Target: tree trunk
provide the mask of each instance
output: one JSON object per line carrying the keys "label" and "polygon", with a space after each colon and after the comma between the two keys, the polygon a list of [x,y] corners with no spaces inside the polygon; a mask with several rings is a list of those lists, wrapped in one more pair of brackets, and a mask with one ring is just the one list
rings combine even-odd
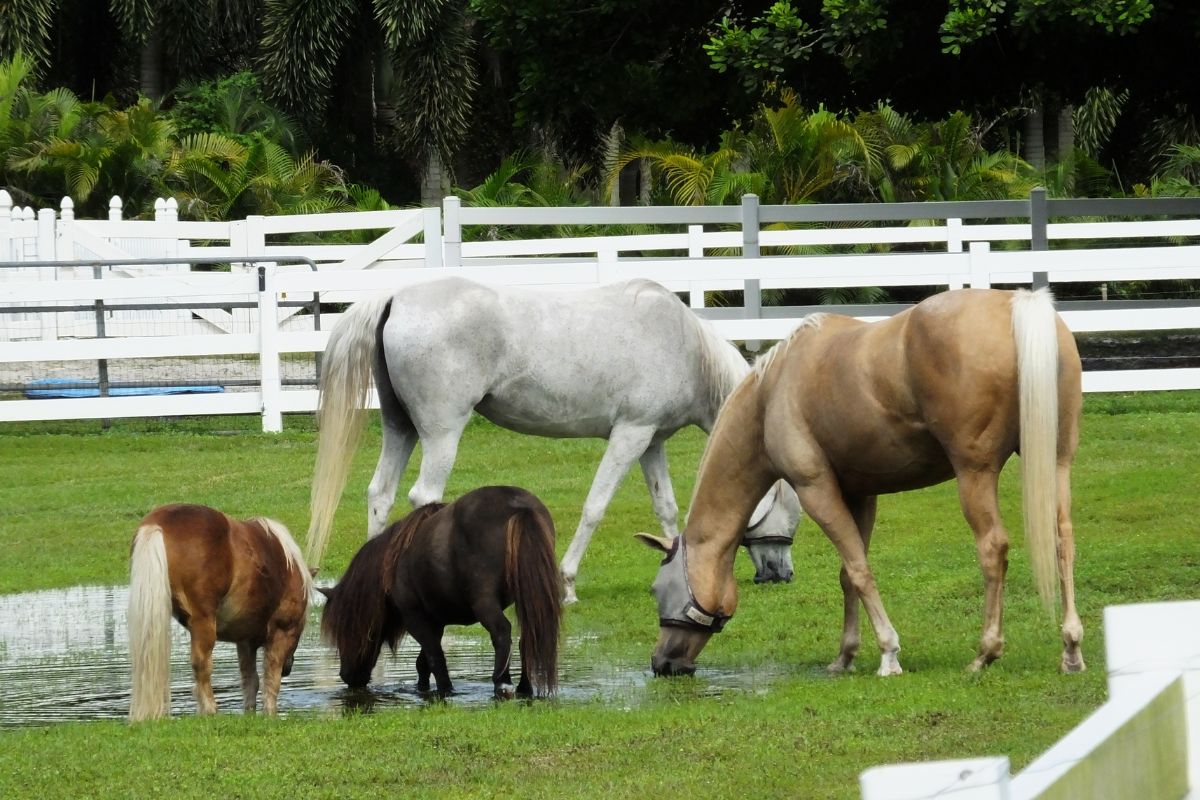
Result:
{"label": "tree trunk", "polygon": [[159,30],[156,25],[151,31],[141,49],[140,56],[140,93],[155,102],[161,101],[163,94],[163,44]]}
{"label": "tree trunk", "polygon": [[448,178],[441,157],[436,151],[431,151],[423,169],[421,184],[422,207],[440,207],[444,197],[449,194],[450,187]]}
{"label": "tree trunk", "polygon": [[[1073,158],[1075,147],[1075,136],[1073,122],[1073,105],[1066,103],[1059,108],[1057,120],[1057,158],[1059,162],[1069,161],[1072,167],[1074,166]],[[1074,169],[1064,173],[1064,190],[1069,194],[1074,194]]]}
{"label": "tree trunk", "polygon": [[1034,108],[1025,118],[1024,159],[1039,171],[1045,170],[1046,160],[1044,138],[1044,119],[1042,102],[1038,99]]}

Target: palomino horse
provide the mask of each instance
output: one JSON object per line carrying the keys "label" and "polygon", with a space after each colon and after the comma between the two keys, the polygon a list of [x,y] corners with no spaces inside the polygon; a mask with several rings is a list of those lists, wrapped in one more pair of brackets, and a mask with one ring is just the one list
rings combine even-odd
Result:
{"label": "palomino horse", "polygon": [[[420,474],[408,497],[415,508],[441,499],[461,437],[474,409],[494,423],[518,432],[555,437],[601,437],[609,440],[574,536],[562,562],[567,602],[575,601],[575,579],[583,554],[618,486],[633,462],[639,460],[664,534],[676,534],[677,507],[666,464],[665,439],[690,423],[710,431],[724,398],[750,370],[742,356],[661,285],[643,280],[584,291],[558,293],[481,285],[454,277],[416,285],[353,306],[329,338],[320,385],[319,438],[308,543],[309,562],[316,565],[322,557],[362,426],[373,373],[383,419],[383,449],[368,492],[368,536],[383,531],[402,475],[418,438],[423,447]],[[764,488],[745,540],[760,580],[791,580],[790,544],[801,511],[792,491],[783,485]]]}
{"label": "palomino horse", "polygon": [[541,692],[553,692],[557,682],[557,657],[561,604],[561,586],[555,558],[553,521],[544,505],[532,493],[513,487],[494,486],[473,490],[449,505],[437,503],[424,505],[366,542],[353,558],[340,582],[331,589],[319,589],[329,597],[322,616],[322,634],[338,648],[341,679],[350,687],[366,686],[385,641],[394,651],[407,630],[422,647],[416,662],[419,690],[428,691],[431,672],[440,694],[450,694],[452,687],[441,642],[445,626],[481,623],[490,635],[495,654],[492,678],[497,696],[511,696],[511,626],[503,610],[515,603],[520,633],[521,677],[515,693],[531,695],[531,685]]}
{"label": "palomino horse", "polygon": [[195,696],[200,714],[216,713],[217,707],[211,684],[212,653],[216,640],[236,642],[241,674],[244,709],[254,711],[259,684],[256,662],[258,648],[264,648],[264,711],[275,714],[281,678],[290,674],[295,649],[303,630],[312,577],[297,545],[283,525],[267,518],[237,521],[212,508],[196,505],[167,505],[156,508],[143,519],[133,539],[128,619],[132,672],[131,721],[165,717],[170,711],[170,620],[173,615],[190,633]]}
{"label": "palomino horse", "polygon": [[941,293],[886,321],[870,324],[842,316],[814,315],[762,359],[726,402],[703,457],[692,511],[683,535],[675,543],[642,534],[638,537],[668,552],[654,584],[661,630],[651,666],[657,674],[691,673],[698,653],[735,611],[738,596],[731,568],[738,535],[762,491],[781,475],[792,483],[804,508],[839,550],[845,620],[840,651],[830,670],[848,670],[859,646],[858,602],[861,597],[882,653],[879,675],[900,674],[898,637],[885,612],[867,558],[878,495],[929,486],[956,477],[963,512],[974,534],[985,585],[984,630],[974,670],[987,665],[1002,655],[1001,610],[1008,544],[997,503],[998,474],[1012,453],[1021,453],[1026,541],[1041,598],[1053,607],[1058,576],[1064,616],[1062,670],[1084,670],[1080,647],[1083,631],[1075,606],[1073,579],[1074,544],[1070,508],[1070,471],[1077,445],[1081,398],[1081,365],[1073,337],[1054,311],[1050,292],[964,290]]}

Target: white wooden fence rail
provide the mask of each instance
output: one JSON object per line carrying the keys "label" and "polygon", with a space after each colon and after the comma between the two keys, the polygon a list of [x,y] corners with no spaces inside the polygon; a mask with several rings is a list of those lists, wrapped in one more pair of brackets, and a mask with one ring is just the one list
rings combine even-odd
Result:
{"label": "white wooden fence rail", "polygon": [[1084,798],[1103,800],[1195,800],[1200,797],[1200,600],[1107,607],[1104,618],[1109,701],[1015,776],[1011,775],[1007,757],[995,757],[884,766],[867,770],[859,777],[863,800],[931,800],[942,797],[957,800],[1034,800],[1038,798]]}
{"label": "white wooden fence rail", "polygon": [[[350,302],[372,293],[452,274],[490,283],[557,289],[583,288],[631,278],[649,278],[685,295],[730,340],[753,341],[782,339],[793,329],[803,310],[705,309],[705,292],[740,289],[1029,285],[1036,273],[1046,273],[1051,284],[1200,279],[1200,219],[1049,223],[1048,239],[1073,242],[1072,249],[1027,250],[1033,224],[976,224],[952,217],[939,224],[775,229],[762,221],[795,213],[795,207],[753,207],[755,230],[746,229],[746,208],[460,208],[456,198],[447,198],[443,208],[280,217],[255,217],[228,223],[178,221],[173,201],[160,201],[155,221],[123,221],[116,198],[108,220],[76,220],[68,200],[59,211],[12,208],[0,190],[0,261],[79,260],[80,267],[0,269],[0,307],[28,306],[28,314],[0,313],[0,363],[139,359],[175,356],[228,355],[258,358],[260,384],[256,390],[215,395],[0,401],[0,420],[262,412],[265,430],[281,430],[283,413],[316,409],[314,389],[284,389],[279,380],[279,354],[321,352],[338,315],[322,314],[320,330],[313,330],[313,317],[278,303],[320,296],[322,303]],[[1132,309],[1116,304],[1063,312],[1068,325],[1075,331],[1144,331],[1200,328],[1200,303]],[[1200,369],[1085,372],[1085,392],[1200,388]],[[106,338],[96,339],[95,312],[38,313],[36,307],[57,304],[92,306],[97,302],[179,303],[175,310],[107,312]],[[587,225],[587,235],[465,242],[463,233],[511,226]],[[234,261],[231,272],[198,272],[165,265],[103,267],[99,280],[88,260],[148,257]],[[763,246],[784,253],[797,249],[877,244],[930,248],[914,252],[746,256]],[[678,233],[598,235],[598,228],[637,223],[677,226]],[[362,242],[278,243],[281,236],[335,232]],[[173,336],[151,336],[156,315],[174,315]],[[187,310],[187,302],[254,304],[252,308]],[[299,254],[317,262],[317,268],[272,263]],[[867,307],[859,315],[873,320],[882,314]],[[705,228],[740,224],[742,231]]]}

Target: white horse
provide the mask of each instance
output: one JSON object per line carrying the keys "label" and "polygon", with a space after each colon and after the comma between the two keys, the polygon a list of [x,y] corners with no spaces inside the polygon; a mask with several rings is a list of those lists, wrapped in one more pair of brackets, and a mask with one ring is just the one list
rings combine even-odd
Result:
{"label": "white horse", "polygon": [[[663,286],[638,280],[584,291],[554,292],[482,285],[456,277],[414,285],[352,306],[329,337],[320,384],[319,438],[308,543],[308,563],[319,564],[348,475],[349,463],[361,433],[372,377],[379,396],[383,422],[382,452],[368,491],[368,536],[384,531],[401,477],[418,439],[422,442],[421,472],[408,497],[415,507],[441,500],[461,435],[474,410],[500,426],[523,433],[555,437],[603,437],[609,442],[586,500],[578,527],[561,564],[567,603],[576,601],[575,580],[584,552],[615,491],[632,464],[639,459],[664,535],[677,535],[677,506],[667,468],[664,440],[690,423],[710,431],[725,398],[751,370],[741,355]],[[756,566],[756,581],[787,581],[793,576],[790,546],[801,508],[790,486],[773,485],[752,516],[744,541]]]}

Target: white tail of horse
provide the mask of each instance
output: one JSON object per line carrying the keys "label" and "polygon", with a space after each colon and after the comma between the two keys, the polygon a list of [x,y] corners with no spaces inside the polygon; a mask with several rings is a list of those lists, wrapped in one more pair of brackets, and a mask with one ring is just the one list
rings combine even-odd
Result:
{"label": "white tail of horse", "polygon": [[1058,358],[1057,319],[1052,296],[1046,288],[1034,292],[1019,290],[1014,294],[1012,305],[1013,331],[1017,353],[1020,419],[1020,447],[1025,538],[1037,589],[1043,603],[1051,612],[1056,608],[1058,581],[1057,548],[1058,537],[1057,516]]}
{"label": "white tail of horse", "polygon": [[127,623],[132,671],[132,687],[129,717],[132,722],[167,716],[170,708],[171,591],[162,529],[155,524],[140,527],[134,539],[131,558],[129,599]]}
{"label": "white tail of horse", "polygon": [[319,566],[328,542],[335,512],[348,479],[350,463],[361,437],[367,417],[366,411],[373,382],[373,369],[377,344],[377,326],[392,295],[381,295],[352,305],[332,332],[322,362],[317,419],[319,431],[318,449],[311,495],[311,514],[306,546],[306,563],[315,568]]}

